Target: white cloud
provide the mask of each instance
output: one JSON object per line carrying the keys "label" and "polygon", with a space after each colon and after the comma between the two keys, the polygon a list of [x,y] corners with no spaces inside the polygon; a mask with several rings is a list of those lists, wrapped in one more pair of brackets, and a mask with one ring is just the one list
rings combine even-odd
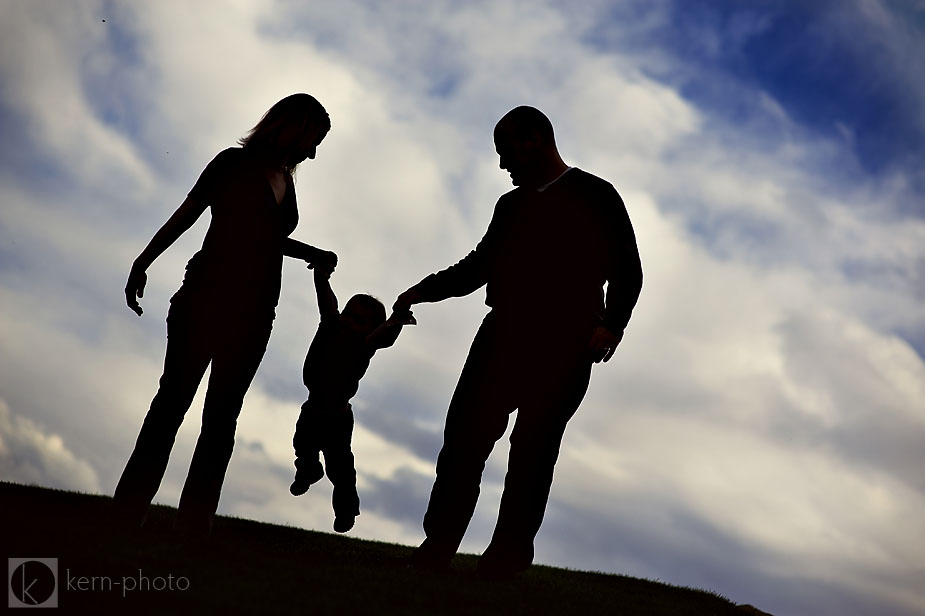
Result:
{"label": "white cloud", "polygon": [[97,493],[100,489],[100,484],[94,469],[85,461],[75,456],[60,435],[47,433],[30,419],[13,414],[6,402],[0,398],[0,474],[3,480]]}
{"label": "white cloud", "polygon": [[[6,83],[16,83],[16,88],[4,88],[3,101],[27,119],[30,131],[41,148],[55,158],[67,160],[66,167],[73,176],[81,178],[88,184],[144,193],[154,189],[154,177],[140,157],[129,137],[108,126],[92,107],[93,96],[87,97],[83,80],[112,64],[114,59],[100,54],[106,43],[105,27],[96,16],[100,14],[99,3],[74,3],[63,5],[46,2],[29,3],[11,2],[0,9],[3,15],[0,54],[0,73]],[[22,33],[28,32],[28,43],[23,45]]]}

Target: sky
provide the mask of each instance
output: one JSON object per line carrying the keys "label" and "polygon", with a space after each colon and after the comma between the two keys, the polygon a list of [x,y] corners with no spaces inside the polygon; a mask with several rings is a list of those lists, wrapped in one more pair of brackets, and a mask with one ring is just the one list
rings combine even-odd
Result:
{"label": "sky", "polygon": [[[925,6],[921,0],[722,1],[646,0],[415,2],[250,0],[129,2],[0,0],[0,479],[111,495],[154,393],[163,360],[167,305],[209,224],[206,215],[150,268],[142,318],[125,307],[123,289],[130,265],[216,153],[234,144],[274,102],[293,92],[310,92],[329,109],[333,130],[296,175],[301,222],[292,236],[340,255],[332,285],[340,297],[368,291],[389,305],[402,290],[463,257],[481,238],[499,196],[512,188],[493,151],[492,128],[505,111],[524,103],[550,116],[564,160],[610,181],[622,195],[634,225],[645,274],[645,285],[623,341],[610,363],[595,366],[588,394],[566,433],[546,517],[536,543],[537,563],[630,575],[706,589],[777,615],[921,615],[925,607],[925,239]],[[449,398],[486,306],[482,292],[416,308],[417,326],[406,328],[395,347],[378,352],[353,401],[361,509],[353,536],[415,545],[424,537],[421,528]],[[318,321],[310,270],[289,262],[269,349],[246,399],[218,513],[329,531],[333,518],[327,481],[300,498],[290,496],[292,431],[305,392],[300,367]],[[500,440],[484,474],[481,500],[461,549],[479,554],[492,534],[506,461],[507,439]],[[198,432],[201,390],[181,430],[156,502],[176,505]]]}

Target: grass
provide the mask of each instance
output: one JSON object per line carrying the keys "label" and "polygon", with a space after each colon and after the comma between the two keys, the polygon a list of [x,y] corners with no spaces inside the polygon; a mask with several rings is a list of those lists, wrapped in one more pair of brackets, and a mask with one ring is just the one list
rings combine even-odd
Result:
{"label": "grass", "polygon": [[3,558],[58,558],[59,613],[175,614],[179,613],[448,615],[493,614],[598,614],[636,616],[739,616],[756,613],[712,593],[622,576],[536,566],[510,582],[487,582],[476,577],[474,555],[459,555],[447,573],[422,572],[405,567],[410,547],[228,517],[217,517],[211,538],[190,540],[171,531],[175,508],[153,505],[144,530],[132,534],[116,533],[107,527],[108,497],[0,482],[0,544]]}

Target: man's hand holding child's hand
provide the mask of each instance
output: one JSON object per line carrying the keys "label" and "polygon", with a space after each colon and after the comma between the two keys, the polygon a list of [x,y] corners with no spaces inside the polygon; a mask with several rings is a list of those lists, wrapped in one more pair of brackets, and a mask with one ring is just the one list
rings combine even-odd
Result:
{"label": "man's hand holding child's hand", "polygon": [[388,325],[416,325],[417,322],[411,310],[404,310],[402,311],[395,311],[388,320]]}

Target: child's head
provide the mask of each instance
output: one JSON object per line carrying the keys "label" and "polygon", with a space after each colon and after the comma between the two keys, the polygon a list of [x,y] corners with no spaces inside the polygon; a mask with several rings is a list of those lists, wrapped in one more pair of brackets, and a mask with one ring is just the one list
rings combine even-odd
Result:
{"label": "child's head", "polygon": [[350,298],[341,313],[341,317],[351,329],[363,335],[369,334],[386,321],[386,309],[380,301],[370,295],[358,294]]}

